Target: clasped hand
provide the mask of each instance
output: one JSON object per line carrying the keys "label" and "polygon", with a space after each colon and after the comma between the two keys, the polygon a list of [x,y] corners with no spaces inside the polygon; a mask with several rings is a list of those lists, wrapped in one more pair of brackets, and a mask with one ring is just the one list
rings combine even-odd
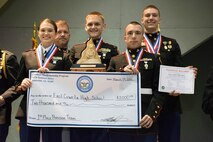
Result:
{"label": "clasped hand", "polygon": [[143,116],[143,117],[140,122],[141,127],[148,128],[150,128],[151,127],[153,123],[153,119],[148,115],[147,115]]}

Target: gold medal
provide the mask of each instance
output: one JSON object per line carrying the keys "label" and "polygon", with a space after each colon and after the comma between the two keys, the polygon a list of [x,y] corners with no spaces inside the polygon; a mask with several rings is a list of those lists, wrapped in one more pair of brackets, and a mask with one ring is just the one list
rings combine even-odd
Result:
{"label": "gold medal", "polygon": [[132,55],[132,58],[135,58],[135,55]]}
{"label": "gold medal", "polygon": [[167,50],[167,46],[165,44],[164,48]]}

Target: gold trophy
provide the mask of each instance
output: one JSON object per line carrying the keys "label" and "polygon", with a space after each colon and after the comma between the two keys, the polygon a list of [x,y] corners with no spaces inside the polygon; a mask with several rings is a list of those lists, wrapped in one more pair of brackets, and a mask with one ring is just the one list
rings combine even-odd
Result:
{"label": "gold trophy", "polygon": [[101,72],[106,71],[106,69],[105,65],[101,63],[101,60],[96,50],[96,48],[91,38],[90,40],[88,40],[86,44],[86,48],[82,51],[81,56],[81,57],[77,62],[77,64],[75,64],[71,67],[71,71],[79,71],[96,72]]}

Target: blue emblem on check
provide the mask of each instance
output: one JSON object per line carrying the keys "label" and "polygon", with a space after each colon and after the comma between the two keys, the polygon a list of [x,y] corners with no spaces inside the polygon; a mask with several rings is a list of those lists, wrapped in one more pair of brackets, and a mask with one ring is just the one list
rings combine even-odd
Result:
{"label": "blue emblem on check", "polygon": [[77,87],[80,91],[84,93],[88,92],[92,89],[93,85],[93,82],[91,78],[87,76],[81,76],[77,81]]}

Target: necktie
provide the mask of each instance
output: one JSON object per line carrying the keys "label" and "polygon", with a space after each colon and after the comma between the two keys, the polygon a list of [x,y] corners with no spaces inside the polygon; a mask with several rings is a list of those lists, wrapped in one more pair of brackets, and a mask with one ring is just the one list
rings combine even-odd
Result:
{"label": "necktie", "polygon": [[46,57],[47,51],[45,49],[44,54],[45,59]]}
{"label": "necktie", "polygon": [[44,59],[45,61],[47,51],[45,50],[43,54],[42,55],[42,61],[44,64]]}

